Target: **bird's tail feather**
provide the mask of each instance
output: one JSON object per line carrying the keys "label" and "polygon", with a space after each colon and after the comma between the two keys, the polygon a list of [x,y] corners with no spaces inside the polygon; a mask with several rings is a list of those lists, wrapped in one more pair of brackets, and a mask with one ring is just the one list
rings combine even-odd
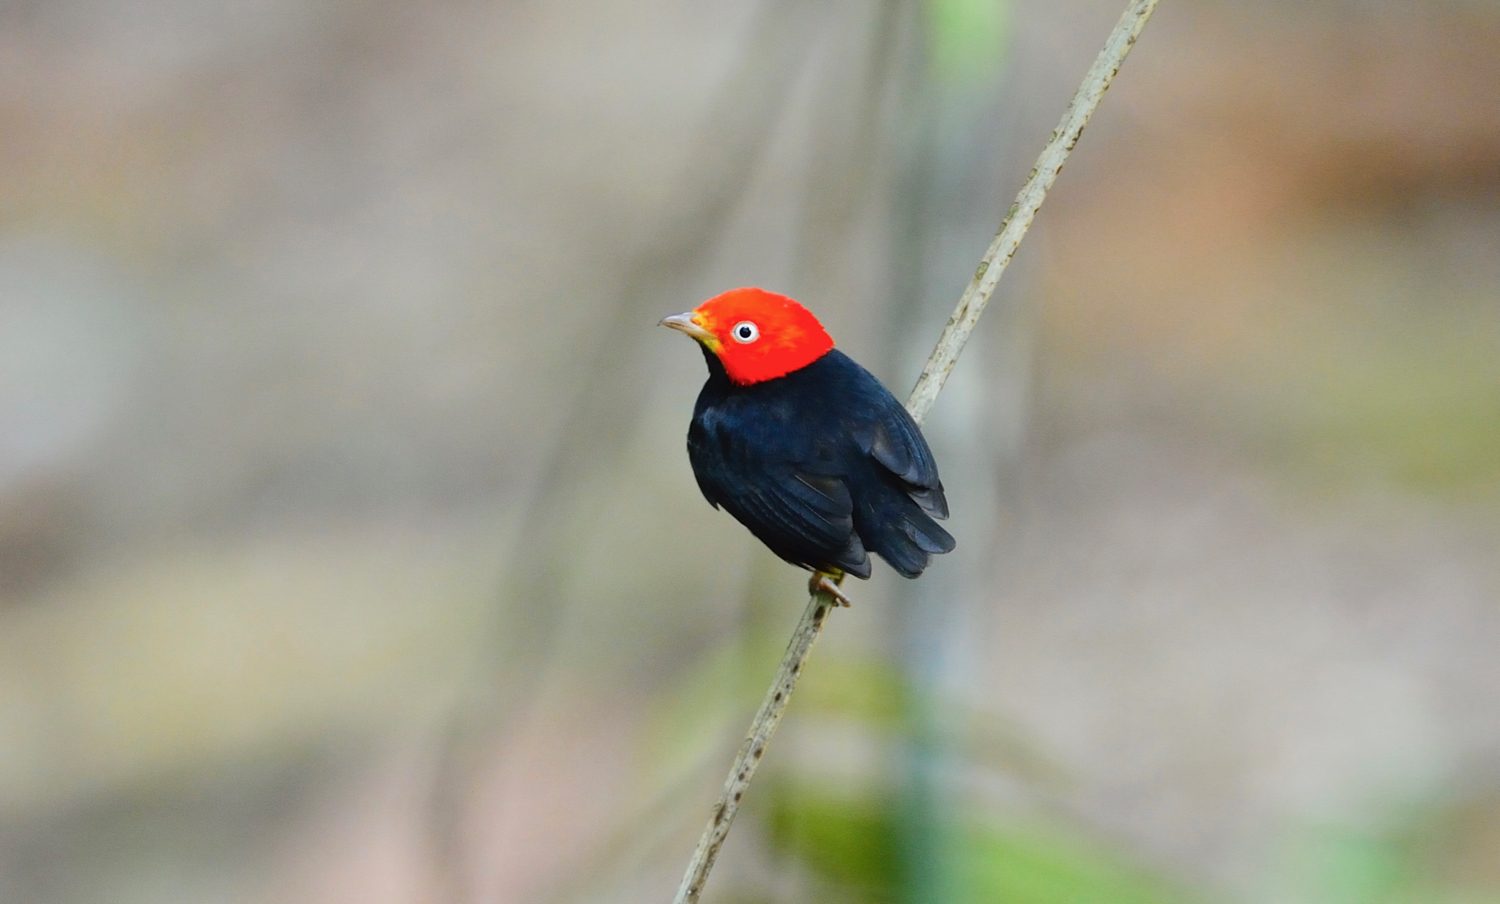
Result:
{"label": "bird's tail feather", "polygon": [[956,545],[955,539],[916,505],[909,501],[895,517],[883,522],[884,526],[875,542],[866,537],[866,546],[886,560],[897,572],[908,578],[918,577],[929,565],[933,555],[951,551]]}

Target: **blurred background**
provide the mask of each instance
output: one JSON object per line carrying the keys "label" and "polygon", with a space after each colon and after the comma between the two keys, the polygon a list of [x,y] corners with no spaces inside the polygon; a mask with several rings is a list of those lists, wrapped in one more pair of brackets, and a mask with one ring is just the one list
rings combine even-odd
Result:
{"label": "blurred background", "polygon": [[[802,298],[846,349],[903,397],[1022,179],[1122,8],[1123,0],[621,2],[12,0],[0,6],[0,902],[80,902],[666,902],[799,611],[806,581],[698,496],[682,443],[704,365],[692,343],[655,323],[733,285],[759,285]],[[1500,4],[1487,0],[1162,3],[1074,155],[927,425],[951,498],[959,547],[913,584],[882,566],[831,621],[704,897],[713,902],[1209,902],[1500,902]]]}

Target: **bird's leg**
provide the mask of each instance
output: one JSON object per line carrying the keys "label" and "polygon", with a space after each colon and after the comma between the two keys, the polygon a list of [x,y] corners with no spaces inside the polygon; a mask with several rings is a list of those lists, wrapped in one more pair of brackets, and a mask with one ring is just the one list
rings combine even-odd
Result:
{"label": "bird's leg", "polygon": [[841,589],[836,581],[841,575],[837,578],[824,572],[815,571],[809,581],[809,589],[810,593],[824,592],[833,597],[838,605],[849,608],[853,603],[850,599]]}

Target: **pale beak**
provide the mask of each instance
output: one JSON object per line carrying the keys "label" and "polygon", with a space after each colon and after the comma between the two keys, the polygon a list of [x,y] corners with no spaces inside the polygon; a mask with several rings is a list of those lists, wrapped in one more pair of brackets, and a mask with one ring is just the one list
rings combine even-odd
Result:
{"label": "pale beak", "polygon": [[694,321],[692,311],[667,317],[661,320],[659,325],[665,326],[682,332],[701,342],[708,343],[717,341],[714,335]]}

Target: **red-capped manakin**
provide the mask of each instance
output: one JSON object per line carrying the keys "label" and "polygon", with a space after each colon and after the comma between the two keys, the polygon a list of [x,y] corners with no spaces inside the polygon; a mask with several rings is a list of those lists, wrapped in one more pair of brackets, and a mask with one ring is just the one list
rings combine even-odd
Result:
{"label": "red-capped manakin", "polygon": [[669,316],[660,323],[688,334],[701,345],[710,374],[698,397],[688,433],[689,458],[702,493],[715,508],[723,507],[782,559],[815,572],[809,584],[849,603],[832,579],[844,573],[868,579],[872,551],[909,579],[920,575],[934,555],[953,550],[956,540],[934,520],[948,517],[947,503],[931,451],[909,413],[873,375],[839,351],[816,317],[791,298],[756,288],[739,288],[720,294],[687,313]]}

